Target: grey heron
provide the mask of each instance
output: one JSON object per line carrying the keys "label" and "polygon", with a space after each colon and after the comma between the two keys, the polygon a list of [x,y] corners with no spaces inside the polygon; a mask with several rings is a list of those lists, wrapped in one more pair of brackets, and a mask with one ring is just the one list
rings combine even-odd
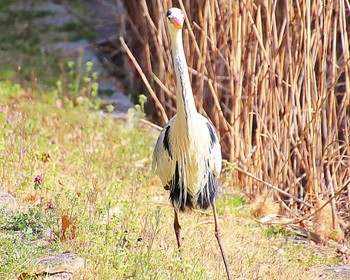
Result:
{"label": "grey heron", "polygon": [[165,189],[170,191],[170,200],[174,208],[174,227],[178,248],[181,248],[180,226],[178,218],[178,212],[196,208],[205,209],[212,207],[215,226],[215,235],[218,243],[225,267],[228,279],[231,279],[223,247],[221,243],[216,211],[215,200],[218,188],[218,183],[217,178],[221,172],[222,162],[221,147],[214,128],[210,122],[203,116],[197,112],[192,91],[187,64],[182,41],[182,31],[184,20],[184,15],[183,11],[177,8],[171,8],[167,13],[167,20],[171,41],[172,53],[176,76],[177,84],[177,114],[168,122],[159,135],[153,154],[153,167],[157,169],[161,181]]}

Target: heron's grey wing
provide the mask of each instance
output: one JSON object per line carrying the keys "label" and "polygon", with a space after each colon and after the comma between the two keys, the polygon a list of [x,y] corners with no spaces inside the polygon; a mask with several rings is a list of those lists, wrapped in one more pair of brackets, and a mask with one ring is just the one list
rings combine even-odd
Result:
{"label": "heron's grey wing", "polygon": [[169,138],[169,134],[173,123],[173,119],[171,119],[168,124],[164,127],[159,136],[153,153],[153,163],[152,165],[154,169],[156,169],[164,187],[170,182],[173,176],[173,169],[171,149],[171,141]]}
{"label": "heron's grey wing", "polygon": [[213,171],[215,177],[218,177],[221,171],[222,165],[222,159],[221,146],[214,128],[212,124],[206,120],[206,124],[208,129],[211,143],[209,153],[209,166]]}

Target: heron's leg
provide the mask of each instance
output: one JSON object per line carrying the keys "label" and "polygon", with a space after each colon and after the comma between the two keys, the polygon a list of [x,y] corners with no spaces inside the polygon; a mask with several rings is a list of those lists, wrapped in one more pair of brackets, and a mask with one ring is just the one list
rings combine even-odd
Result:
{"label": "heron's leg", "polygon": [[180,233],[181,229],[178,219],[178,214],[176,210],[173,212],[175,213],[174,218],[174,228],[177,241],[178,247],[180,250],[181,246],[181,238]]}
{"label": "heron's leg", "polygon": [[226,271],[228,280],[231,280],[230,272],[228,266],[223,248],[223,247],[221,243],[220,234],[218,226],[217,213],[215,203],[215,199],[212,203],[212,207],[214,219],[215,229],[215,236],[217,240],[221,253]]}

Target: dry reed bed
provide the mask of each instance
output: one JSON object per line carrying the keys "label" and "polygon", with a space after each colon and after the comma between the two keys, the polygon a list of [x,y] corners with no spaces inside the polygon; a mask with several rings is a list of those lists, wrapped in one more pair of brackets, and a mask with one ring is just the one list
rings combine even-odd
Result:
{"label": "dry reed bed", "polygon": [[[163,0],[124,1],[127,16],[121,14],[119,19],[124,27],[122,44],[128,55],[130,68],[134,75],[141,76],[157,110],[149,111],[154,121],[162,125],[176,112],[175,80],[165,19],[166,10],[173,5],[185,9],[187,16],[184,34],[184,45],[197,106],[200,112],[210,118],[220,133],[222,149],[225,158],[237,164],[242,172],[233,172],[233,184],[248,194],[258,194],[270,189],[264,181],[288,193],[287,195],[274,191],[275,198],[279,200],[282,208],[296,212],[301,209],[306,210],[311,209],[288,195],[295,196],[310,204],[314,204],[317,197],[330,198],[337,196],[331,201],[335,226],[339,220],[349,222],[350,183],[350,134],[350,64],[349,57],[350,7],[349,0],[323,1],[319,0],[289,1],[266,0],[258,1],[201,0],[167,1]],[[260,180],[247,176],[246,170]]]}

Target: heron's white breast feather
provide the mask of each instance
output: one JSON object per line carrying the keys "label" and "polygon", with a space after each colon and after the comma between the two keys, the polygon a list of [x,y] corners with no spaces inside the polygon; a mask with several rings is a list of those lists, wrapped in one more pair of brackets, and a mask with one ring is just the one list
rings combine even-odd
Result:
{"label": "heron's white breast feather", "polygon": [[[212,171],[215,177],[219,176],[222,165],[221,148],[215,130],[205,117],[197,113],[193,122],[188,128],[182,127],[175,123],[176,116],[171,119],[161,132],[158,138],[153,155],[153,167],[157,169],[161,180],[164,186],[171,181],[175,171],[176,161],[179,165],[179,173],[191,192],[196,192],[201,186],[201,180],[205,179],[205,174]],[[170,151],[174,154],[170,155],[164,144],[165,143],[166,129],[170,127],[168,143]],[[215,140],[213,144],[208,128],[208,124],[214,133]]]}

